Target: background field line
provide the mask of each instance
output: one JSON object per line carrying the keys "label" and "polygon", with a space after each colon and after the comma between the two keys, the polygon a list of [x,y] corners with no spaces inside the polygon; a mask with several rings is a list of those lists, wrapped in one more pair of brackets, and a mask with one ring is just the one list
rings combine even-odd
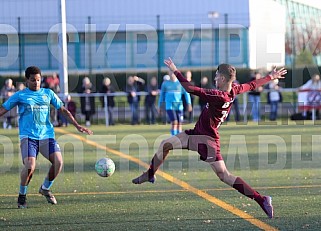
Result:
{"label": "background field line", "polygon": [[[169,181],[207,200],[222,208],[247,221],[259,228],[265,230],[278,230],[278,229],[267,224],[240,210],[225,202],[220,200],[213,196],[203,191],[192,186],[187,183],[172,176],[158,169],[157,174]],[[55,128],[56,131],[60,133],[67,134],[88,144],[106,151],[123,158],[131,161],[143,167],[148,168],[150,164],[143,162],[136,158],[126,154],[118,151],[99,144],[93,141],[89,140],[82,136],[70,133],[63,129],[59,128]]]}
{"label": "background field line", "polygon": [[[118,191],[98,192],[93,191],[91,192],[73,192],[55,193],[55,195],[65,196],[72,195],[100,195],[121,194],[128,194],[157,193],[167,193],[184,192],[188,192],[188,190],[186,189],[167,189],[165,190],[146,190],[140,191],[142,190],[128,191]],[[262,187],[255,187],[258,189],[288,189],[309,188],[317,188],[321,187],[321,185],[307,185],[303,186],[282,186]],[[230,187],[228,188],[206,188],[200,190],[204,192],[223,191],[232,191],[236,190]],[[16,194],[0,194],[0,197],[16,197]],[[39,193],[30,193],[27,195],[34,196],[39,196]]]}

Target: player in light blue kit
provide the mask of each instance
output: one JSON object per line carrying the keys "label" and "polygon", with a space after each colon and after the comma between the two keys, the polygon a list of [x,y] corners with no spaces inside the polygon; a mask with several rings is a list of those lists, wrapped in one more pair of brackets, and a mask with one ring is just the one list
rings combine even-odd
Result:
{"label": "player in light blue kit", "polygon": [[63,103],[51,89],[40,88],[41,80],[41,72],[39,68],[34,66],[30,66],[25,71],[26,82],[27,88],[17,92],[8,99],[0,108],[0,117],[17,105],[20,117],[19,122],[19,133],[21,153],[24,166],[21,172],[21,179],[18,200],[18,208],[27,208],[26,200],[27,188],[36,167],[36,159],[39,152],[47,159],[51,162],[51,166],[42,186],[40,187],[39,192],[41,194],[47,199],[48,203],[57,204],[57,202],[50,190],[54,180],[61,171],[63,162],[60,148],[55,139],[55,135],[53,126],[50,121],[50,104],[51,104],[70,121],[69,122],[75,126],[79,132],[85,133],[91,135],[92,131],[78,124],[74,117],[71,114],[63,105]]}
{"label": "player in light blue kit", "polygon": [[[168,116],[171,122],[171,135],[175,135],[182,132],[183,112],[183,107],[182,96],[184,93],[188,107],[188,111],[192,111],[191,100],[190,94],[186,92],[186,91],[182,86],[173,72],[169,72],[170,80],[168,81],[164,81],[162,85],[158,104],[159,108],[165,108]],[[165,107],[162,107],[164,103],[165,103]]]}

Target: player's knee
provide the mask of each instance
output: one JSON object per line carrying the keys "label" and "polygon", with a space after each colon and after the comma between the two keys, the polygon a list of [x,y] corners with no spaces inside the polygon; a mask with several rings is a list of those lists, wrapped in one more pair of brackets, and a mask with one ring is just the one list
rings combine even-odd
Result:
{"label": "player's knee", "polygon": [[62,167],[63,163],[63,159],[60,153],[56,154],[58,153],[53,153],[55,154],[51,154],[49,158],[49,161],[55,166],[57,167],[55,168]]}
{"label": "player's knee", "polygon": [[55,165],[56,169],[61,169],[63,165],[63,159],[61,158],[59,159],[57,159],[53,164]]}
{"label": "player's knee", "polygon": [[232,175],[227,171],[219,171],[216,173],[220,180],[225,183],[230,184],[230,183],[232,179],[231,180]]}
{"label": "player's knee", "polygon": [[160,148],[161,146],[164,153],[165,152],[169,151],[173,149],[173,145],[169,142],[167,140],[163,140],[161,143],[161,144]]}
{"label": "player's knee", "polygon": [[221,181],[224,182],[225,182],[225,173],[223,172],[216,172],[216,174]]}
{"label": "player's knee", "polygon": [[32,175],[34,173],[36,166],[35,162],[33,161],[28,161],[30,160],[26,161],[25,161],[24,165],[26,170],[28,171],[28,175]]}

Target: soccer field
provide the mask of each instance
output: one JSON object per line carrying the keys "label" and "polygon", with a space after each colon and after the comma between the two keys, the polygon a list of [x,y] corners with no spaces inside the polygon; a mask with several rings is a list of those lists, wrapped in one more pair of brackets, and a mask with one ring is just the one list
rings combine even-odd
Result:
{"label": "soccer field", "polygon": [[[134,185],[130,181],[145,170],[158,144],[169,134],[169,125],[141,126],[119,125],[107,128],[103,126],[92,126],[93,136],[80,135],[73,127],[56,129],[56,137],[63,151],[64,167],[54,184],[52,190],[58,202],[57,206],[48,204],[45,199],[37,193],[48,169],[48,162],[39,154],[37,168],[29,187],[27,201],[28,209],[18,209],[16,204],[19,185],[19,174],[21,166],[17,130],[2,130],[0,138],[1,147],[0,162],[0,230],[215,230],[320,230],[321,225],[320,218],[321,184],[320,170],[321,166],[321,142],[320,125],[307,122],[302,126],[290,121],[286,126],[279,120],[278,125],[236,124],[231,122],[220,129],[221,141],[221,149],[228,168],[232,173],[241,177],[262,194],[272,196],[275,213],[275,219],[268,219],[257,204],[221,182],[216,176],[208,164],[198,160],[198,153],[186,151],[175,151],[169,155],[159,173],[155,184]],[[95,162],[100,158],[107,156],[112,158],[116,165],[116,172],[109,178],[99,177],[94,170]],[[184,128],[191,128],[193,125],[185,125]]]}

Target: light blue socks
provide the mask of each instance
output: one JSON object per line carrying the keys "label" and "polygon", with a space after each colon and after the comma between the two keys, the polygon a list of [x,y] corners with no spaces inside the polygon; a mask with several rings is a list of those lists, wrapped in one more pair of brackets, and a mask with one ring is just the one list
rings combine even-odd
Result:
{"label": "light blue socks", "polygon": [[20,187],[19,194],[22,195],[26,195],[27,193],[28,186],[24,186],[20,185]]}
{"label": "light blue socks", "polygon": [[53,185],[54,181],[49,181],[46,177],[42,185],[42,189],[49,190],[52,185]]}

